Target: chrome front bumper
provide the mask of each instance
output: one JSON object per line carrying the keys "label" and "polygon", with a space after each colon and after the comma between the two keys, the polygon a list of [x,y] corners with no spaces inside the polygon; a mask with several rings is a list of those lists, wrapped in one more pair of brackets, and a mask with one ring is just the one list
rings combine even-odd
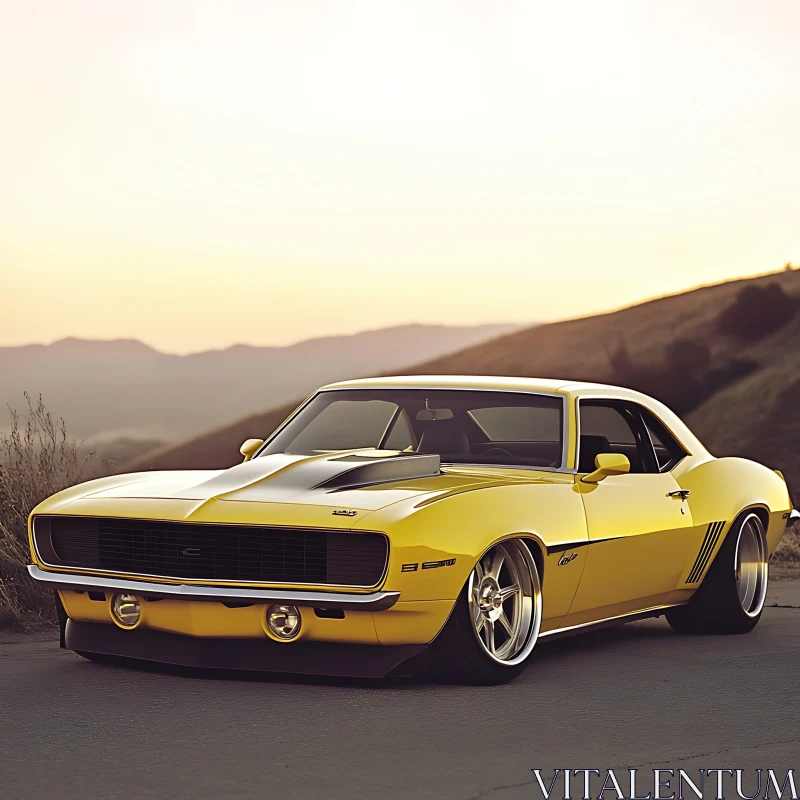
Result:
{"label": "chrome front bumper", "polygon": [[301,591],[282,589],[254,589],[226,586],[206,586],[186,584],[170,584],[97,576],[45,571],[34,565],[28,565],[28,572],[33,579],[56,590],[81,591],[102,591],[133,594],[148,597],[199,601],[282,604],[344,610],[381,611],[391,608],[399,600],[400,592],[373,592],[367,594]]}

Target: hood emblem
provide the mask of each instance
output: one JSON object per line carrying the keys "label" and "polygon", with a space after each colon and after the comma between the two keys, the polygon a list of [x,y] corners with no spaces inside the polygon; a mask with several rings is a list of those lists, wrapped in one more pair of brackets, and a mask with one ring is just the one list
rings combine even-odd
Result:
{"label": "hood emblem", "polygon": [[336,509],[331,513],[334,515],[339,516],[352,517],[356,516],[358,512],[356,510],[344,509]]}

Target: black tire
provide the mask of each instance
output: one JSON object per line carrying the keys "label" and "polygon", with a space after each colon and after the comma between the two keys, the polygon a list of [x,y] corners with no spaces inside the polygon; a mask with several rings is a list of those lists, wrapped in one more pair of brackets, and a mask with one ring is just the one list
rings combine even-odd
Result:
{"label": "black tire", "polygon": [[[537,566],[527,545],[520,540],[507,540],[492,548],[479,561],[461,592],[448,621],[430,648],[431,659],[427,674],[436,680],[476,685],[497,685],[506,683],[518,677],[526,666],[537,639],[542,616],[541,585]],[[519,643],[519,648],[510,652],[506,664],[500,657],[492,657],[487,646],[476,629],[472,614],[480,608],[470,601],[471,590],[478,596],[480,586],[476,586],[476,575],[481,575],[484,559],[490,559],[498,548],[506,553],[507,557],[516,559],[517,578],[520,582],[519,601],[514,600],[513,629],[517,628],[516,614],[520,614],[519,631],[515,638]],[[527,604],[525,613],[521,611],[523,601]],[[506,587],[508,578],[504,577],[501,585]],[[502,651],[504,647],[498,647],[497,654]],[[492,632],[492,644],[496,640]]]}
{"label": "black tire", "polygon": [[[667,621],[676,632],[683,634],[743,634],[753,630],[761,617],[768,583],[767,545],[763,522],[756,513],[749,511],[743,513],[735,520],[703,582],[687,605],[672,609],[666,612]],[[748,584],[742,591],[743,569],[740,560],[740,548],[750,547],[757,540],[758,564],[753,568],[754,585]],[[747,561],[745,569],[756,562]]]}

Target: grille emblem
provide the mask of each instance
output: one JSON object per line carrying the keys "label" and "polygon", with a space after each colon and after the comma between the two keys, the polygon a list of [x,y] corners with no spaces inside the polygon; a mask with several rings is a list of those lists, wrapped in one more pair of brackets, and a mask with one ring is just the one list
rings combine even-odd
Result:
{"label": "grille emblem", "polygon": [[199,557],[201,552],[199,547],[185,547],[181,552],[183,556],[190,557]]}

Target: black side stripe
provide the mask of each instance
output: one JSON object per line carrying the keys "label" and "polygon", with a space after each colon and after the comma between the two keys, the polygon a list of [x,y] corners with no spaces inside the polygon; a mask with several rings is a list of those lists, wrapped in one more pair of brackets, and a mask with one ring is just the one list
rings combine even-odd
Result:
{"label": "black side stripe", "polygon": [[699,580],[703,573],[717,544],[719,537],[724,527],[725,521],[720,522],[714,522],[709,525],[699,553],[692,569],[686,580],[687,584],[695,583]]}
{"label": "black side stripe", "polygon": [[571,542],[549,546],[546,547],[548,555],[556,554],[592,545],[627,537],[619,537],[610,537],[602,539],[587,540],[583,540],[575,542]]}

